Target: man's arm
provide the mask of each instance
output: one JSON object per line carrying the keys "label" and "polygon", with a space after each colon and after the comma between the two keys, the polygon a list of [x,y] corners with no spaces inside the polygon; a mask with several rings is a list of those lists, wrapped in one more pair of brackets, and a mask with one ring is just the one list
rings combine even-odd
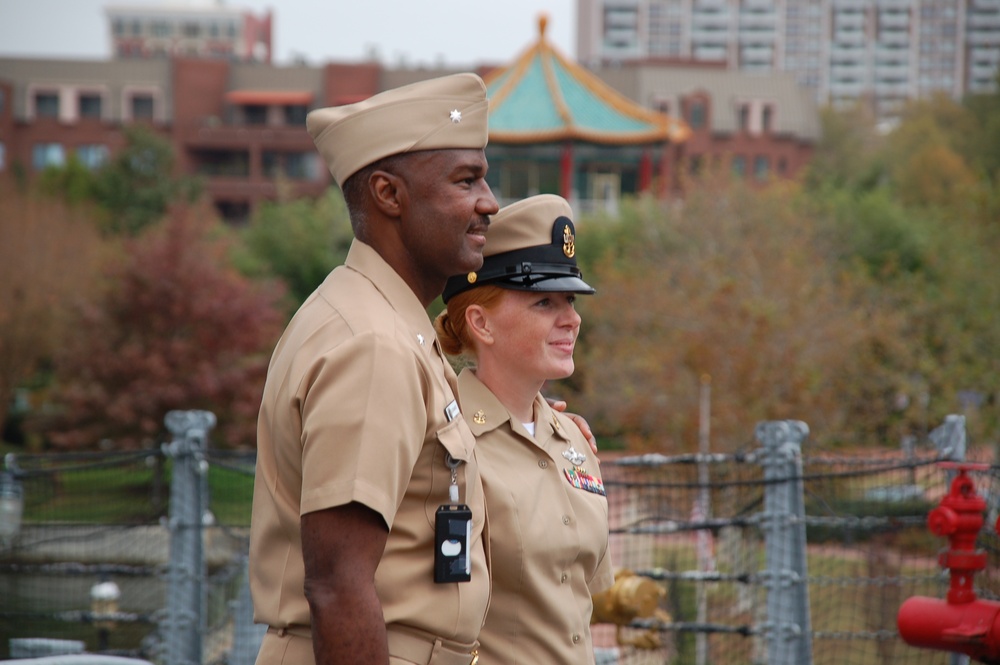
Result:
{"label": "man's arm", "polygon": [[313,647],[317,665],[387,665],[388,657],[384,619],[381,606],[375,590],[374,576],[385,547],[388,531],[384,520],[378,513],[359,503],[355,503],[305,514],[301,519],[302,548],[305,568],[305,593],[311,612]]}

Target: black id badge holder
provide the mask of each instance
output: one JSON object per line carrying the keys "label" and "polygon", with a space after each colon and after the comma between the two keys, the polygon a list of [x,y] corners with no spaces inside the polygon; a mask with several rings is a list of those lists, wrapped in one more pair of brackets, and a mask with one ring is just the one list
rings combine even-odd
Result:
{"label": "black id badge holder", "polygon": [[435,583],[467,582],[471,580],[471,560],[470,555],[472,528],[472,514],[468,506],[459,503],[459,490],[457,482],[457,469],[462,462],[447,454],[445,460],[451,472],[451,484],[449,488],[449,497],[450,503],[442,505],[436,510],[435,533],[435,554],[434,577]]}

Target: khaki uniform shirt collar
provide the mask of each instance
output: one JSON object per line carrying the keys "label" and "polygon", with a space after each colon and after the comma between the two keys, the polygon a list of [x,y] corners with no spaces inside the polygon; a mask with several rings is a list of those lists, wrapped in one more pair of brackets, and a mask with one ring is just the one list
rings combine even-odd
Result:
{"label": "khaki uniform shirt collar", "polygon": [[352,241],[345,264],[349,268],[365,276],[383,296],[393,309],[397,312],[420,334],[426,339],[428,349],[436,339],[435,332],[427,312],[411,288],[389,264],[369,245],[356,239]]}
{"label": "khaki uniform shirt collar", "polygon": [[479,379],[471,369],[466,368],[459,374],[458,381],[462,412],[476,438],[509,422],[512,430],[528,438],[542,447],[554,436],[564,442],[570,442],[570,438],[556,418],[554,411],[540,394],[535,396],[534,411],[536,415],[534,438],[530,436],[521,423],[514,421],[508,410],[492,392]]}

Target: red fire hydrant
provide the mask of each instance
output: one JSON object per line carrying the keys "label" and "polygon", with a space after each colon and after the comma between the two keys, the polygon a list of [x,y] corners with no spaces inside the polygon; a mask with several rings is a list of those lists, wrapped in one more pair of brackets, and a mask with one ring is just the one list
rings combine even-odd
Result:
{"label": "red fire hydrant", "polygon": [[976,491],[972,479],[966,474],[970,469],[984,470],[990,467],[985,464],[941,463],[944,467],[957,469],[958,473],[951,483],[950,491],[928,516],[928,526],[932,533],[949,538],[949,548],[939,554],[939,565],[950,570],[950,585],[946,600],[918,596],[907,599],[901,606],[897,616],[897,624],[900,635],[905,642],[916,647],[962,653],[979,662],[1000,664],[1000,603],[977,599],[973,584],[975,574],[986,567],[986,552],[975,547],[978,534],[983,525],[986,502]]}

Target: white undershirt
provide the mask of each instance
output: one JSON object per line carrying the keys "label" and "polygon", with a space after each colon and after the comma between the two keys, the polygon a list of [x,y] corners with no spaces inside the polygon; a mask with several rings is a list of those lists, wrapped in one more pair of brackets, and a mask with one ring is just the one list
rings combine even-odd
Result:
{"label": "white undershirt", "polygon": [[527,423],[523,423],[523,425],[528,432],[533,436],[535,435],[535,424],[534,422],[531,422]]}

